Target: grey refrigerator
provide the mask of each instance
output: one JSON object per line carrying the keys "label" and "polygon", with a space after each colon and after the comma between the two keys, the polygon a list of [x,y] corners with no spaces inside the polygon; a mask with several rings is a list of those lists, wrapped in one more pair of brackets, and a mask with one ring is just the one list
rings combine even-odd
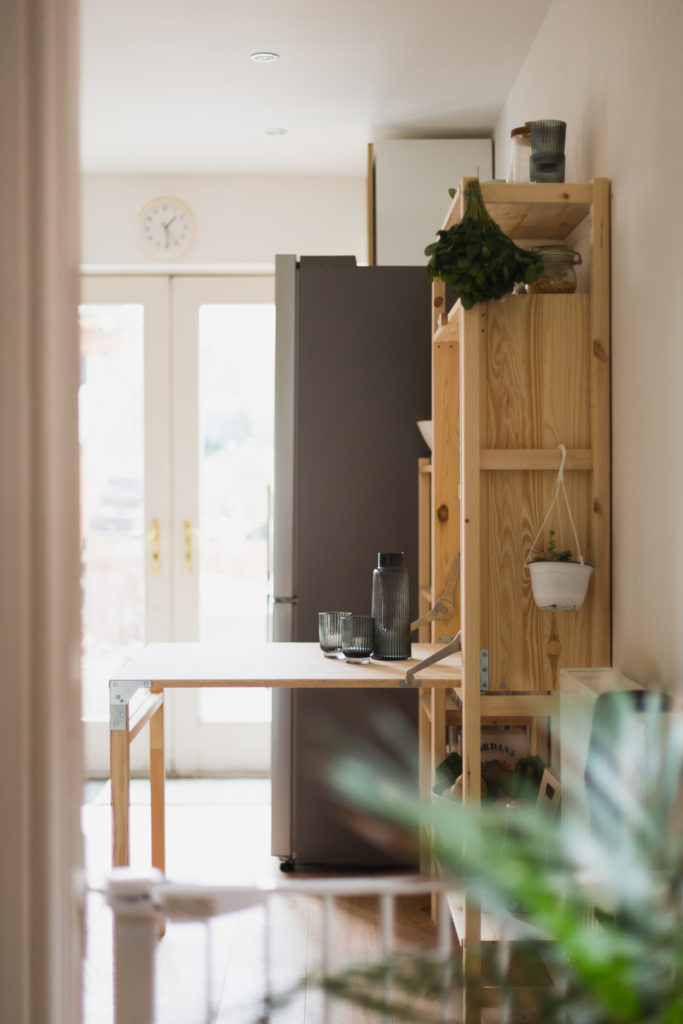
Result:
{"label": "grey refrigerator", "polygon": [[[272,641],[317,641],[317,611],[341,610],[370,614],[372,575],[379,551],[403,551],[411,582],[411,609],[417,609],[417,460],[428,453],[415,422],[430,416],[430,289],[425,267],[358,267],[353,257],[276,257],[276,370]],[[378,842],[378,830],[338,799],[326,776],[331,762],[346,750],[371,759],[378,758],[409,785],[416,785],[417,694],[401,690],[279,690],[274,690],[271,762],[272,794],[272,851],[285,871],[299,865],[370,868],[415,866],[415,850],[404,846],[389,829]]]}

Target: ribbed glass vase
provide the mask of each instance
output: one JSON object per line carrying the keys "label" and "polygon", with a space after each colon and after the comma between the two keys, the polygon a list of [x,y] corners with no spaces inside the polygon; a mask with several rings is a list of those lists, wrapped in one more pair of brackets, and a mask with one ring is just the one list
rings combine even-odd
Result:
{"label": "ribbed glass vase", "polygon": [[408,572],[403,563],[403,553],[378,553],[378,567],[373,572],[371,613],[375,620],[375,643],[372,657],[381,660],[399,660],[411,658],[409,592],[409,581]]}

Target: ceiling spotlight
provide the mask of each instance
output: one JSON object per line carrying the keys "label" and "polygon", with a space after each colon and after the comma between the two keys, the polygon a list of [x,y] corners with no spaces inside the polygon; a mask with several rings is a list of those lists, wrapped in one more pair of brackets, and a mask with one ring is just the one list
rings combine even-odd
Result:
{"label": "ceiling spotlight", "polygon": [[251,59],[256,62],[261,62],[266,63],[275,61],[279,58],[279,54],[273,52],[263,51],[261,52],[256,52],[251,54]]}
{"label": "ceiling spotlight", "polygon": [[287,135],[287,129],[279,127],[274,127],[272,128],[268,128],[264,130],[266,134],[274,136]]}

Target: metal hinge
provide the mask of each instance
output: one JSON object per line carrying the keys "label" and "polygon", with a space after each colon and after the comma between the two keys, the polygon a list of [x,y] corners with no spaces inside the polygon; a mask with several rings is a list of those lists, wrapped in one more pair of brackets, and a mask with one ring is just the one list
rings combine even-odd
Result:
{"label": "metal hinge", "polygon": [[480,649],[480,692],[487,692],[489,689],[489,653],[488,649]]}

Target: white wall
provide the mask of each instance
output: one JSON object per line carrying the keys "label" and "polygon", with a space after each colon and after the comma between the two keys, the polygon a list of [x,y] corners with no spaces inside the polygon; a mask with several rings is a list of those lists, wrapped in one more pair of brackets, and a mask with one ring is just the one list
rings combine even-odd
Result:
{"label": "white wall", "polygon": [[303,255],[355,254],[358,263],[367,263],[365,178],[359,177],[268,177],[152,175],[85,175],[82,182],[82,262],[86,265],[149,265],[152,261],[140,245],[135,217],[144,203],[155,196],[174,195],[188,202],[197,216],[196,242],[179,262],[189,266],[205,265],[264,266],[273,264],[276,252]]}
{"label": "white wall", "polygon": [[612,179],[613,531],[613,613],[614,665],[640,682],[683,688],[683,192],[681,185],[683,170],[683,3],[679,0],[555,0],[504,108],[496,132],[497,174],[504,174],[508,157],[510,129],[526,120],[551,117],[567,121],[566,181],[581,181],[603,175]]}

